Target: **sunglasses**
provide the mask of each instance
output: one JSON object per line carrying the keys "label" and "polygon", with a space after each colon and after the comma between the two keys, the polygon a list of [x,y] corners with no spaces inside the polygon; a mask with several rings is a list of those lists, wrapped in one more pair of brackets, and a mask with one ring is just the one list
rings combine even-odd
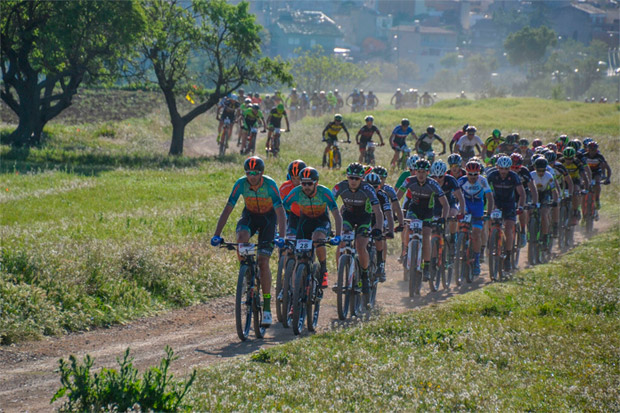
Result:
{"label": "sunglasses", "polygon": [[471,176],[475,176],[473,177],[478,176],[479,176],[479,173],[469,173],[466,175]]}
{"label": "sunglasses", "polygon": [[313,186],[314,184],[314,182],[301,182],[301,185],[304,186]]}
{"label": "sunglasses", "polygon": [[361,179],[360,177],[348,176],[347,179],[354,180],[356,181]]}
{"label": "sunglasses", "polygon": [[256,171],[246,171],[246,175],[249,176],[255,176],[260,174],[262,172]]}

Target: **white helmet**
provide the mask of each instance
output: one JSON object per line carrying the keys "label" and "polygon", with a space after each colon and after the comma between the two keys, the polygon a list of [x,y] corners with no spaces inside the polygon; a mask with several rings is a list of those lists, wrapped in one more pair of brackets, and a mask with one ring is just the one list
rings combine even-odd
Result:
{"label": "white helmet", "polygon": [[510,157],[506,156],[502,156],[497,160],[496,165],[497,167],[502,168],[510,168],[512,165],[512,161]]}
{"label": "white helmet", "polygon": [[445,175],[447,171],[448,167],[447,167],[446,163],[441,160],[438,160],[432,164],[430,171],[430,176],[441,177]]}
{"label": "white helmet", "polygon": [[415,169],[415,163],[419,160],[419,156],[417,155],[411,155],[407,160],[407,168],[412,170]]}

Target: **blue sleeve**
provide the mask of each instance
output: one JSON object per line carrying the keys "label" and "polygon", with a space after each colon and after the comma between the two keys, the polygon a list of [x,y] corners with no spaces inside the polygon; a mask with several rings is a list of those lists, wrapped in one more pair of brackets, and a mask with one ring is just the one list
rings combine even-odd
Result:
{"label": "blue sleeve", "polygon": [[431,187],[438,197],[444,196],[445,195],[441,187],[437,181],[430,179],[428,181]]}
{"label": "blue sleeve", "polygon": [[268,192],[272,200],[273,206],[275,210],[278,206],[282,206],[282,202],[279,191],[277,185],[273,179],[264,176],[263,179],[264,179],[268,189]]}
{"label": "blue sleeve", "polygon": [[334,197],[332,193],[328,188],[323,186],[319,186],[322,195],[326,202],[328,210],[333,210],[338,208],[338,207]]}
{"label": "blue sleeve", "polygon": [[362,189],[369,199],[371,205],[377,205],[379,202],[375,191],[373,187],[366,183],[363,183]]}

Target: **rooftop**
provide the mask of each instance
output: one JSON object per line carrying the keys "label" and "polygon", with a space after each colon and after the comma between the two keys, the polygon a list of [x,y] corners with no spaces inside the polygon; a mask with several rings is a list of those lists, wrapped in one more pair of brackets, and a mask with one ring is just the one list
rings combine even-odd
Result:
{"label": "rooftop", "polygon": [[332,19],[320,11],[282,11],[279,20],[274,23],[286,34],[318,35],[339,37],[343,35],[340,29]]}
{"label": "rooftop", "polygon": [[571,6],[579,10],[589,14],[595,14],[606,15],[605,11],[593,5],[585,3],[575,3],[571,4]]}
{"label": "rooftop", "polygon": [[402,25],[398,25],[400,26],[395,26],[390,29],[393,31],[414,32],[418,32],[424,34],[452,35],[456,35],[456,32],[438,27],[424,26]]}

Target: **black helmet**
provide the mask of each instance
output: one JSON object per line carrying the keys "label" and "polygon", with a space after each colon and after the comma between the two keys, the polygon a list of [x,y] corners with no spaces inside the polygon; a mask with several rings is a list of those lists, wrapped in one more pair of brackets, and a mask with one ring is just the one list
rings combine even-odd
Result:
{"label": "black helmet", "polygon": [[299,174],[306,166],[305,162],[302,160],[298,159],[293,161],[289,164],[287,169],[288,171],[288,178],[291,179],[291,178],[299,176]]}
{"label": "black helmet", "polygon": [[252,104],[252,109],[260,110],[260,105],[256,103],[254,104]]}
{"label": "black helmet", "polygon": [[311,167],[305,167],[299,174],[300,178],[302,182],[314,182],[314,183],[318,182],[319,178],[319,173],[315,168]]}
{"label": "black helmet", "polygon": [[409,119],[405,118],[404,117],[401,121],[401,125],[408,126],[410,125],[410,123]]}
{"label": "black helmet", "polygon": [[379,175],[373,172],[370,172],[364,179],[365,181],[374,187],[378,187],[381,183],[381,179]]}
{"label": "black helmet", "polygon": [[373,122],[374,121],[374,117],[371,115],[369,115],[365,117],[365,121],[367,122],[369,121]]}
{"label": "black helmet", "polygon": [[429,125],[426,130],[427,133],[435,133],[435,129],[433,125]]}
{"label": "black helmet", "polygon": [[524,138],[519,140],[519,145],[522,146],[529,146],[529,141],[526,139]]}
{"label": "black helmet", "polygon": [[553,163],[555,162],[557,158],[557,153],[551,150],[544,153],[544,155],[549,163]]}
{"label": "black helmet", "polygon": [[352,176],[361,177],[364,175],[365,169],[363,165],[357,162],[355,162],[348,165],[346,172],[347,176]]}
{"label": "black helmet", "polygon": [[534,161],[534,165],[535,169],[546,169],[548,165],[548,162],[546,158],[544,157],[539,157]]}
{"label": "black helmet", "polygon": [[463,132],[466,132],[469,126],[469,124],[465,124],[462,129]]}
{"label": "black helmet", "polygon": [[429,161],[425,159],[419,159],[415,164],[415,170],[430,170],[431,165]]}
{"label": "black helmet", "polygon": [[375,166],[372,171],[372,172],[377,174],[378,175],[382,178],[387,178],[388,175],[388,171],[385,167],[381,166]]}
{"label": "black helmet", "polygon": [[256,171],[263,172],[265,167],[264,161],[259,157],[257,156],[254,156],[247,158],[244,163],[244,169],[246,172],[251,171]]}

